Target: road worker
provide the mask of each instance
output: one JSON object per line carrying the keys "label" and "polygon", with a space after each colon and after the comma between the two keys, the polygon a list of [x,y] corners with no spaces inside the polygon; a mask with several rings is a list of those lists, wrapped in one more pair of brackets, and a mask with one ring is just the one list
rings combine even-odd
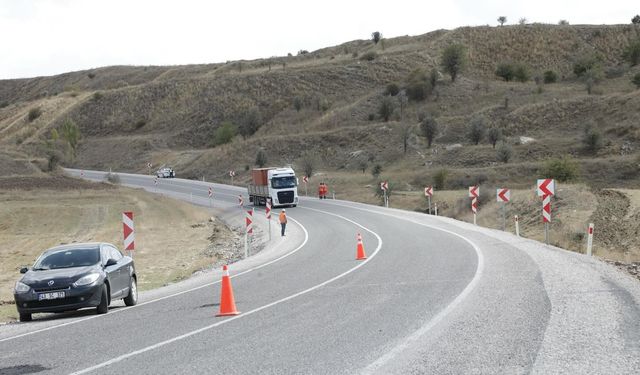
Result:
{"label": "road worker", "polygon": [[279,221],[281,225],[281,236],[285,236],[285,232],[287,221],[286,213],[284,212],[287,210],[283,209],[282,209],[279,215]]}

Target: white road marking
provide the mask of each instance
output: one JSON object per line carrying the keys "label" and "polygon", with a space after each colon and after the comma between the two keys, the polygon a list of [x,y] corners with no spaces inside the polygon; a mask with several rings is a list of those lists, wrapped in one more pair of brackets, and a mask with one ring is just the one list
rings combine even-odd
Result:
{"label": "white road marking", "polygon": [[[111,316],[116,313],[118,313],[174,297],[191,292],[220,283],[220,281],[215,281],[190,289],[155,299],[138,304],[134,306],[121,308],[117,310],[114,310],[107,314],[96,315],[76,320],[21,334],[1,339],[0,338],[0,343],[11,340],[63,327],[98,318]],[[299,222],[292,218],[288,218],[301,227],[305,236],[303,243],[290,252],[268,262],[233,275],[231,279],[265,267],[281,260],[295,253],[304,247],[308,241],[308,233],[305,227]]]}
{"label": "white road marking", "polygon": [[79,375],[94,371],[135,356],[184,339],[200,333],[244,317],[252,315],[258,312],[271,307],[288,301],[318,289],[339,279],[355,271],[373,259],[378,253],[382,246],[382,240],[377,233],[352,220],[340,215],[319,210],[307,208],[308,209],[320,212],[340,218],[353,224],[374,235],[378,241],[378,245],[373,253],[365,260],[361,261],[354,267],[332,278],[314,286],[299,292],[270,303],[241,314],[187,333],[155,344],[120,356],[85,369],[69,374],[72,375]]}

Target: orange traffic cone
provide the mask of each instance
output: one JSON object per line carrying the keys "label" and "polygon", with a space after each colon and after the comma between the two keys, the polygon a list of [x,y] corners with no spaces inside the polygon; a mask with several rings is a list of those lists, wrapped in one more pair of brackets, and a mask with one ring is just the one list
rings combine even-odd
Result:
{"label": "orange traffic cone", "polygon": [[360,233],[358,233],[357,236],[357,255],[356,260],[363,260],[367,258],[365,252],[362,240],[362,237]]}
{"label": "orange traffic cone", "polygon": [[241,314],[239,313],[236,308],[232,287],[227,265],[223,265],[223,274],[221,284],[221,296],[219,313],[215,316],[228,316]]}

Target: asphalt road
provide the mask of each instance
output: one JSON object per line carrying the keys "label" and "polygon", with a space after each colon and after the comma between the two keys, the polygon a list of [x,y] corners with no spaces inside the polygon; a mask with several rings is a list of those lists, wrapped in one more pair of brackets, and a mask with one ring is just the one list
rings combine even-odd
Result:
{"label": "asphalt road", "polygon": [[[287,209],[290,220],[286,237],[280,237],[274,222],[271,239],[260,253],[230,266],[236,303],[242,314],[224,318],[214,317],[218,309],[220,270],[216,270],[175,285],[141,295],[141,303],[134,308],[116,307],[100,317],[91,311],[37,317],[31,323],[0,326],[0,374],[54,373],[145,374],[205,373],[317,374],[387,373],[466,373],[639,373],[640,367],[640,284],[597,260],[498,232],[443,218],[341,201],[302,199],[299,207]],[[213,211],[228,222],[240,224],[244,215],[237,203],[237,194],[247,195],[244,188],[177,179],[160,179],[156,186],[150,176],[119,174],[123,183],[209,207],[208,186],[214,187]],[[362,233],[368,260],[355,261],[356,233]],[[256,209],[255,220],[265,240],[267,223],[262,209]],[[102,172],[83,171],[83,178],[102,179]],[[78,177],[80,171],[68,171]]]}

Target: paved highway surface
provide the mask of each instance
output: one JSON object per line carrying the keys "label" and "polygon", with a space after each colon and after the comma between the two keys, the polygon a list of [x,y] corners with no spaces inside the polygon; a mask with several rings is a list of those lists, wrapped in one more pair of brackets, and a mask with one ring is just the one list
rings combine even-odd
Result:
{"label": "paved highway surface", "polygon": [[[302,198],[300,206],[286,210],[290,219],[287,236],[280,237],[274,220],[272,239],[260,253],[230,266],[237,308],[243,313],[233,317],[217,318],[221,270],[204,273],[182,283],[141,294],[139,305],[128,309],[121,304],[103,316],[92,311],[34,316],[34,322],[0,326],[0,374],[50,373],[55,374],[165,374],[188,373],[227,374],[350,374],[354,373],[407,374],[636,373],[640,372],[640,282],[599,261],[494,230],[484,229],[445,218],[342,201]],[[119,174],[123,184],[208,206],[207,187],[213,186],[215,213],[230,223],[240,224],[244,215],[237,203],[238,194],[246,195],[245,188],[178,179],[160,179],[156,186],[150,176]],[[355,261],[356,233],[362,233],[368,260]],[[255,220],[264,239],[267,223],[262,209],[256,209]],[[103,180],[104,172],[83,171],[84,178]],[[79,170],[69,170],[70,175],[79,176]]]}

